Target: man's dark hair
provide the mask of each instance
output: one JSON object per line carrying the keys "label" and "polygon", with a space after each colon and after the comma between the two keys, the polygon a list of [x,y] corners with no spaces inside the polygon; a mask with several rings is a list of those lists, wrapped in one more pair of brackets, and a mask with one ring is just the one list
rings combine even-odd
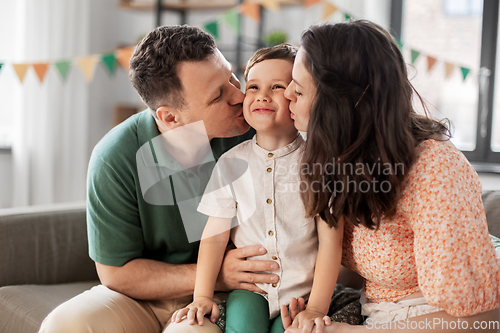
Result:
{"label": "man's dark hair", "polygon": [[182,26],[165,26],[159,27],[148,33],[136,47],[130,59],[130,70],[129,74],[132,84],[139,94],[143,101],[155,116],[157,108],[161,106],[181,107],[183,104],[182,85],[177,73],[177,65],[183,61],[202,61],[214,54],[217,47],[213,37],[198,28],[184,25]]}

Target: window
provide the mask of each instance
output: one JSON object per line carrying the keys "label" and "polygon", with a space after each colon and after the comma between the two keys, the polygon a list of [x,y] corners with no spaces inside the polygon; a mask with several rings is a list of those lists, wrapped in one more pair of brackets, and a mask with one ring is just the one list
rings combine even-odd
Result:
{"label": "window", "polygon": [[[500,87],[495,85],[496,65],[500,58],[496,51],[499,22],[499,4],[497,0],[392,0],[392,15],[391,19],[396,38],[399,36],[403,45],[403,52],[408,63],[411,82],[427,103],[432,115],[438,118],[448,118],[452,124],[453,142],[476,167],[476,171],[494,171],[495,167],[491,163],[500,163]],[[421,111],[421,107],[416,104],[416,108]]]}
{"label": "window", "polygon": [[483,0],[444,0],[444,13],[449,16],[460,15],[482,15],[483,9]]}

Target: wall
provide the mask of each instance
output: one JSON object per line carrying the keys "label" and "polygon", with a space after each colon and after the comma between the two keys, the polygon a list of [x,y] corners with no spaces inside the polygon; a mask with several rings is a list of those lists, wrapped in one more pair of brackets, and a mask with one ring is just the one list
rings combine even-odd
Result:
{"label": "wall", "polygon": [[12,187],[11,179],[12,169],[12,158],[10,153],[0,152],[0,170],[1,174],[0,179],[0,208],[10,207],[12,203],[11,199]]}
{"label": "wall", "polygon": [[[100,54],[114,50],[120,46],[134,45],[149,31],[154,28],[154,13],[146,11],[135,11],[118,8],[119,0],[91,0],[91,27],[89,33],[89,53]],[[112,76],[100,66],[96,69],[94,79],[89,85],[89,136],[87,148],[89,157],[93,147],[113,125],[113,112],[116,104],[127,104],[142,105],[140,99],[130,84],[126,73],[119,67]],[[300,5],[287,7],[278,12],[266,11],[264,15],[264,35],[275,30],[285,29],[292,43],[299,44],[301,32],[310,25],[320,21],[322,10],[319,4],[304,10]],[[354,17],[372,19],[388,29],[390,0],[336,0],[335,2],[341,10],[348,12]],[[0,152],[0,208],[10,206],[12,193],[12,159],[10,154]],[[258,31],[257,25],[250,18],[243,18],[242,27],[244,43],[242,60],[244,64],[255,50]],[[218,45],[225,54],[229,61],[234,61],[235,55],[234,49],[236,38],[234,32],[222,25]],[[189,24],[201,26],[220,15],[220,10],[210,12],[191,12],[186,16]],[[0,27],[15,27],[15,15],[1,8],[7,2],[0,2]],[[163,24],[179,24],[179,15],[164,11],[162,18]],[[2,42],[15,43],[8,29],[1,29],[0,35]],[[332,16],[332,20],[341,20],[340,12]],[[0,59],[8,59],[11,55],[1,54]]]}

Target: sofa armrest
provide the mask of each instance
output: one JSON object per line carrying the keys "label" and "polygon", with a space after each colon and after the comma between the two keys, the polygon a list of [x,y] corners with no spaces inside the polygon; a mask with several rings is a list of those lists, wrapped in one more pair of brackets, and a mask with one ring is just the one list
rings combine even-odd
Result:
{"label": "sofa armrest", "polygon": [[85,203],[72,204],[58,204],[43,206],[35,206],[20,208],[0,209],[0,286],[23,284],[50,284],[97,280],[97,275],[93,261],[88,256]]}
{"label": "sofa armrest", "polygon": [[489,233],[497,237],[500,237],[500,191],[496,190],[491,191],[483,191],[482,196],[483,205],[485,210]]}

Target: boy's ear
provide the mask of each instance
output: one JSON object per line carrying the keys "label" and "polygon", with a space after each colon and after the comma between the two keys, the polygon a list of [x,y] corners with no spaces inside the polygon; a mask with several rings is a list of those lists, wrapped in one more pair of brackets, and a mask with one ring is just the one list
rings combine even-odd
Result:
{"label": "boy's ear", "polygon": [[156,114],[160,122],[169,130],[175,129],[176,128],[180,126],[179,120],[179,110],[176,109],[168,106],[161,106],[156,110]]}

